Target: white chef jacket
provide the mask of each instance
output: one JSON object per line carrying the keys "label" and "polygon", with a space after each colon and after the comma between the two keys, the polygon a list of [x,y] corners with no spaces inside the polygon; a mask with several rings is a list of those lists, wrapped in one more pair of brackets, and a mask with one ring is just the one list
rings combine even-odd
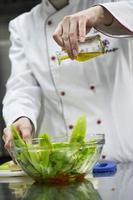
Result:
{"label": "white chef jacket", "polygon": [[97,184],[96,186],[100,195],[102,200],[124,200],[129,199],[127,200],[132,200],[133,191],[132,187],[133,181],[133,168],[132,163],[121,163],[116,167],[118,168],[117,172],[114,176],[108,177],[110,176],[99,178],[99,177],[94,179],[94,180]]}
{"label": "white chef jacket", "polygon": [[[21,116],[25,116],[31,119],[35,127],[36,132],[34,136],[41,132],[47,132],[53,136],[65,136],[70,134],[74,125],[75,120],[83,113],[87,113],[87,137],[91,134],[104,133],[106,142],[103,149],[102,156],[108,159],[113,159],[119,161],[133,161],[133,85],[132,38],[118,38],[124,36],[132,34],[133,28],[133,1],[122,1],[114,3],[110,1],[75,0],[71,0],[67,6],[57,12],[50,3],[44,0],[43,4],[38,5],[29,12],[23,14],[10,22],[9,29],[11,33],[11,39],[12,45],[10,49],[11,70],[11,74],[6,86],[7,90],[3,103],[3,113],[7,126]],[[96,30],[92,28],[91,33],[99,33],[106,46],[107,53],[101,56],[92,59],[85,62],[81,62],[69,60],[63,61],[60,66],[57,60],[56,53],[61,50],[52,37],[52,35],[57,25],[64,16],[80,11],[94,5],[103,3],[107,4],[103,4],[123,26],[122,28],[114,23],[110,27],[100,26]],[[109,37],[108,34],[120,36],[117,38]]]}

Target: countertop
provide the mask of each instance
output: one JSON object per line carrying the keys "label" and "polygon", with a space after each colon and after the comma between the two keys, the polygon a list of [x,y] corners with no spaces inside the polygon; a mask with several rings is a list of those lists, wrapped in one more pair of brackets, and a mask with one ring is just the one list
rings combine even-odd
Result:
{"label": "countertop", "polygon": [[117,172],[113,175],[108,175],[100,177],[94,177],[90,176],[90,178],[84,182],[82,183],[78,183],[72,184],[68,186],[56,186],[38,185],[34,183],[32,179],[26,176],[24,177],[8,177],[4,178],[0,177],[0,200],[56,200],[127,200],[125,199],[132,200],[133,198],[133,163],[126,163],[124,164],[120,163],[122,164],[117,164]]}

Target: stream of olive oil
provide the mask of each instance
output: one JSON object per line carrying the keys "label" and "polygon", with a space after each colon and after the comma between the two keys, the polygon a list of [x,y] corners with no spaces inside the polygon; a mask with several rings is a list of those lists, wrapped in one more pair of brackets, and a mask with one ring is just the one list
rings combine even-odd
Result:
{"label": "stream of olive oil", "polygon": [[[87,52],[85,53],[79,53],[75,59],[76,60],[80,62],[83,62],[95,57],[99,56],[105,53],[103,52]],[[68,59],[70,59],[68,55],[61,55],[58,57],[58,61],[60,65],[62,61]]]}

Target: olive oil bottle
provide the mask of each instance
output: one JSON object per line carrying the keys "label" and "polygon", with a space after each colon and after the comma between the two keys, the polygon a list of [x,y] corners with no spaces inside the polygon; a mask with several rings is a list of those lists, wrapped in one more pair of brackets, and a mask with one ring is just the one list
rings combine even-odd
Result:
{"label": "olive oil bottle", "polygon": [[[79,52],[76,58],[74,59],[80,62],[83,62],[91,59],[101,55],[105,53],[105,47],[101,39],[100,35],[94,35],[96,36],[92,36],[86,37],[86,38],[85,42],[79,44]],[[67,53],[63,50],[57,55],[59,66],[62,62],[63,61],[67,59],[70,59]]]}

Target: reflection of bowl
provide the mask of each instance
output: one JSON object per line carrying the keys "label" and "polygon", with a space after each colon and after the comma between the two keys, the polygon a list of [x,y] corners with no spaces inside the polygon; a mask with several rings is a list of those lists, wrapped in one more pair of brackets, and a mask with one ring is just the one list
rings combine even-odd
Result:
{"label": "reflection of bowl", "polygon": [[85,182],[72,184],[63,187],[61,186],[52,186],[40,184],[34,184],[30,186],[32,187],[27,188],[27,190],[23,196],[22,200],[44,200],[42,199],[53,200],[57,199],[60,200],[101,200],[101,198],[98,192],[90,181],[86,180]]}
{"label": "reflection of bowl", "polygon": [[54,138],[51,145],[45,147],[41,145],[42,139],[37,138],[32,140],[32,145],[28,145],[25,147],[21,147],[13,146],[13,152],[16,159],[24,171],[36,181],[39,182],[62,184],[66,184],[72,182],[79,181],[83,181],[87,174],[91,173],[92,168],[95,163],[99,158],[104,142],[104,134],[97,134],[92,136],[88,142],[82,144],[76,143],[71,144],[67,142],[62,138]]}

